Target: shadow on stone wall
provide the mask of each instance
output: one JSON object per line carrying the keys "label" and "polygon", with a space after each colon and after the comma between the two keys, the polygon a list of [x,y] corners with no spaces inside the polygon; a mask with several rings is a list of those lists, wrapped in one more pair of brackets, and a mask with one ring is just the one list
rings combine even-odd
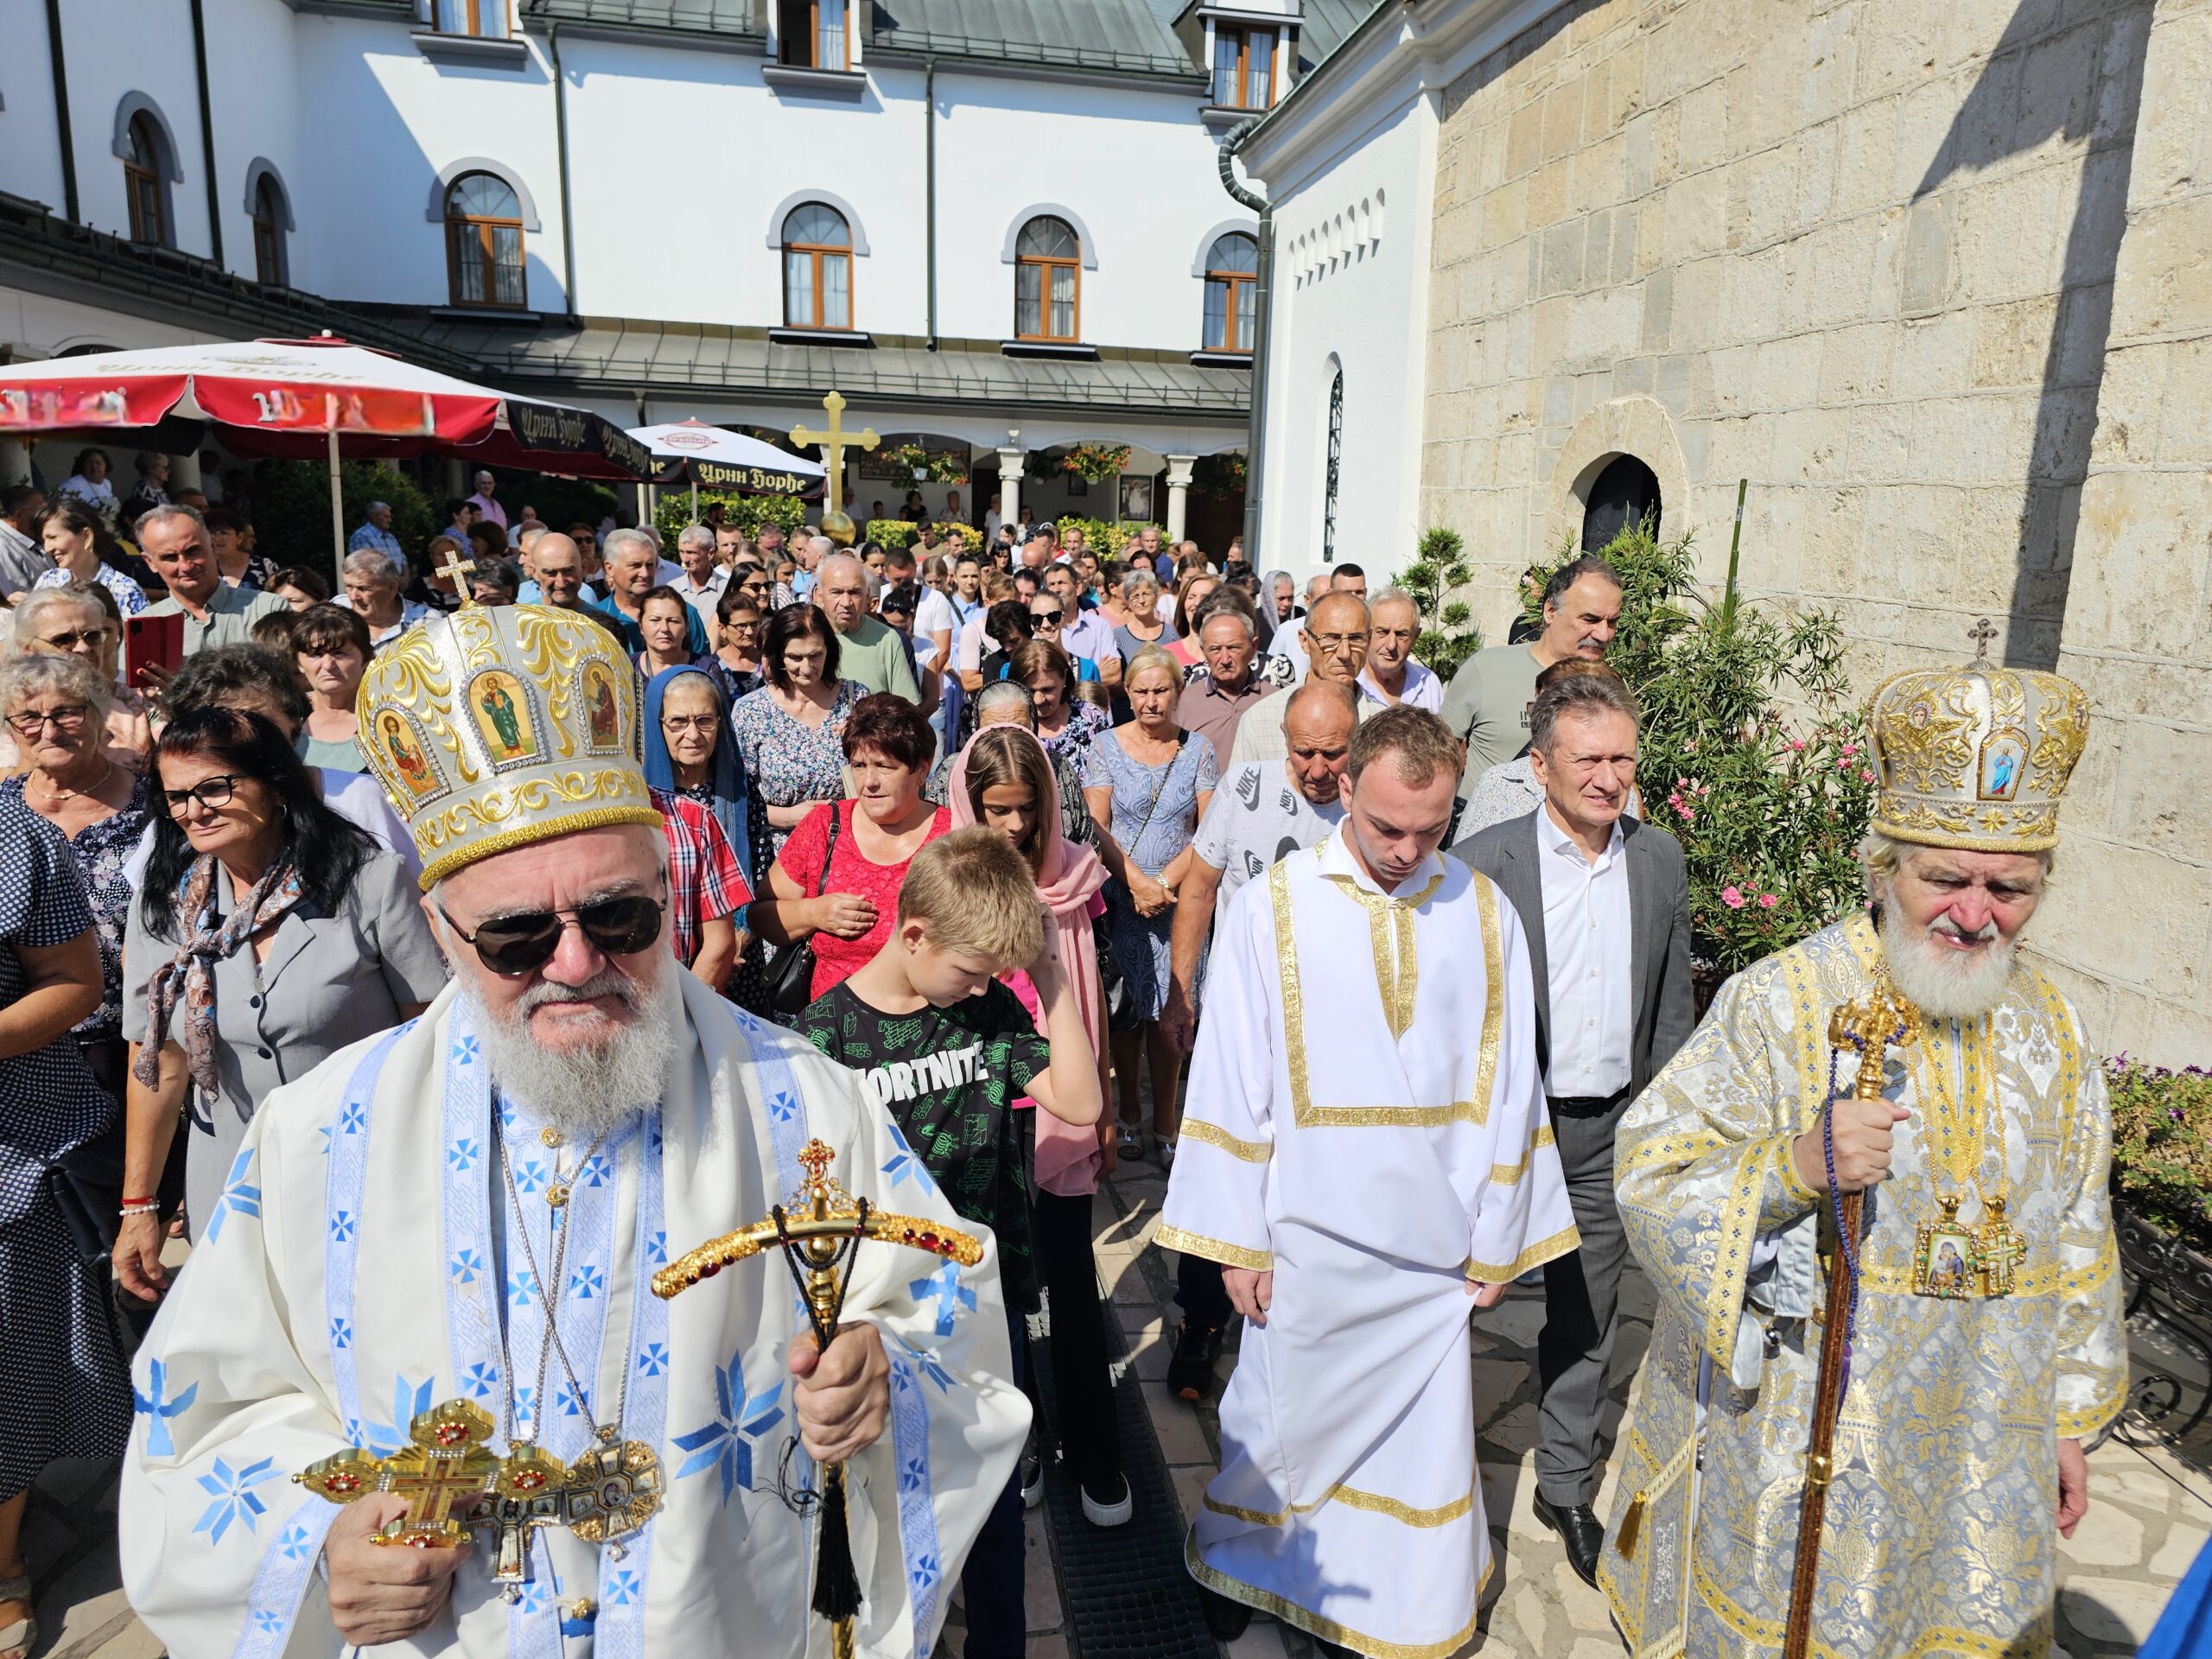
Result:
{"label": "shadow on stone wall", "polygon": [[[2083,145],[2081,181],[2065,241],[2058,301],[2044,359],[2037,417],[2024,482],[2021,528],[2003,653],[2010,665],[2051,671],[2056,664],[2075,545],[2080,497],[2091,455],[2150,25],[2153,0],[2119,0],[2096,17],[2063,30],[2053,28],[2051,0],[2021,0],[1915,192],[1907,231],[1904,308],[1926,314],[1946,308],[1952,283],[1949,215],[1940,189],[1955,176],[1990,167],[2056,138]],[[2044,234],[2041,226],[2015,226],[2022,238]]]}

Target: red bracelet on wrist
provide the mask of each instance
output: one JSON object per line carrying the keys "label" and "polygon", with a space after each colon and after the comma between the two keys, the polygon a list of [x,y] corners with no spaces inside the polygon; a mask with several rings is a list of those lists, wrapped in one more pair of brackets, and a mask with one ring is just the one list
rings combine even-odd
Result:
{"label": "red bracelet on wrist", "polygon": [[124,1205],[151,1205],[159,1204],[157,1198],[150,1196],[143,1197],[133,1197],[126,1196],[121,1201]]}

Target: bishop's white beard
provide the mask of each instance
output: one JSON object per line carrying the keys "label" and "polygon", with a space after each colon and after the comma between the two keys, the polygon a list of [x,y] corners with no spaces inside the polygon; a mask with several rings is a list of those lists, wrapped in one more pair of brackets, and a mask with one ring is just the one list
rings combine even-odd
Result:
{"label": "bishop's white beard", "polygon": [[1910,933],[1894,899],[1881,906],[1879,933],[1891,977],[1899,991],[1927,1016],[1938,1020],[1974,1020],[1992,1009],[2002,1000],[2012,969],[2018,941],[2001,938],[1993,921],[1977,936],[1993,941],[1971,954],[1937,942],[1927,931]]}
{"label": "bishop's white beard", "polygon": [[[649,983],[641,983],[610,966],[579,988],[539,984],[505,1009],[494,1012],[485,1002],[472,974],[456,975],[459,993],[477,1029],[493,1083],[507,1097],[572,1139],[588,1142],[663,1099],[676,1047],[682,1000],[671,957]],[[621,996],[633,1009],[632,1019],[618,1025],[594,1014],[603,1031],[561,1052],[542,1047],[529,1029],[529,1012],[545,1002],[580,996]]]}

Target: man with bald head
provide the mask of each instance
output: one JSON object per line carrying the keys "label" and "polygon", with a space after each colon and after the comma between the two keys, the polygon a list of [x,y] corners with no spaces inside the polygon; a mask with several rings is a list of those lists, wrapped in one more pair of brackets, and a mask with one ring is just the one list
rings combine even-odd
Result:
{"label": "man with bald head", "polygon": [[[1350,592],[1337,590],[1324,594],[1313,602],[1295,639],[1306,683],[1317,680],[1341,684],[1357,698],[1357,681],[1366,664],[1370,642],[1370,618],[1365,601]],[[1287,753],[1280,723],[1259,718],[1240,722],[1224,774],[1247,761],[1278,761]],[[1381,706],[1361,702],[1359,717]]]}
{"label": "man with bald head", "polygon": [[546,531],[537,538],[531,548],[531,561],[537,571],[537,582],[544,605],[588,616],[613,633],[633,658],[644,647],[643,635],[635,624],[620,613],[583,599],[584,578],[582,553],[575,540],[563,532]]}
{"label": "man with bald head", "polygon": [[[1344,816],[1339,791],[1362,703],[1351,686],[1332,678],[1313,677],[1263,710],[1254,709],[1243,725],[1274,725],[1284,741],[1285,756],[1280,762],[1253,761],[1225,770],[1194,838],[1192,859],[1178,895],[1171,942],[1170,984],[1160,1026],[1171,1041],[1187,1054],[1196,1034],[1196,972],[1210,934],[1236,892],[1292,853],[1319,845]],[[1166,1378],[1170,1393],[1198,1402],[1212,1387],[1214,1363],[1232,1311],[1217,1262],[1185,1251],[1179,1259],[1177,1300],[1185,1314]]]}
{"label": "man with bald head", "polygon": [[919,702],[919,690],[909,645],[899,632],[869,613],[866,570],[859,560],[848,553],[831,553],[815,568],[814,601],[838,634],[838,677],[859,682],[871,692],[891,692],[912,702]]}

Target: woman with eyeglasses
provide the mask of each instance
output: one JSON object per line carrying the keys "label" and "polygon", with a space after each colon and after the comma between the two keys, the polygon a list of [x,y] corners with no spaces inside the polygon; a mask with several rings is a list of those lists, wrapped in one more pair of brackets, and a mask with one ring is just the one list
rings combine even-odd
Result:
{"label": "woman with eyeglasses", "polygon": [[702,668],[683,665],[656,673],[645,687],[643,731],[644,772],[655,804],[661,810],[671,847],[669,912],[674,954],[709,987],[721,992],[748,944],[745,912],[752,899],[751,878],[742,863],[749,849],[743,768],[728,728],[726,707],[710,675]]}
{"label": "woman with eyeglasses", "polygon": [[83,501],[66,497],[55,499],[41,518],[41,543],[55,568],[39,576],[35,588],[62,587],[73,582],[98,582],[109,589],[124,616],[142,613],[149,603],[140,585],[111,562],[122,556],[100,515]]}
{"label": "woman with eyeglasses", "polygon": [[373,650],[367,625],[358,612],[334,605],[316,605],[291,619],[290,648],[296,665],[308,685],[311,707],[296,743],[302,760],[311,767],[348,772],[365,772],[368,767],[358,745],[359,721],[356,707],[359,686]]}
{"label": "woman with eyeglasses", "polygon": [[766,575],[756,566],[741,566],[718,600],[715,628],[716,649],[699,664],[721,691],[729,706],[759,689],[766,680],[761,652],[766,618],[766,596],[772,588]]}
{"label": "woman with eyeglasses", "polygon": [[127,772],[144,772],[153,748],[153,734],[145,724],[151,708],[141,694],[115,683],[115,658],[122,635],[122,618],[115,608],[115,596],[101,587],[74,581],[65,588],[35,588],[16,606],[13,644],[17,652],[74,658],[92,670],[107,695],[99,716],[104,755]]}
{"label": "woman with eyeglasses", "polygon": [[284,731],[265,716],[204,702],[181,712],[163,731],[155,756],[159,799],[150,856],[124,941],[123,1034],[132,1045],[122,1229],[113,1250],[117,1276],[127,1293],[144,1301],[159,1297],[167,1278],[159,1261],[162,1231],[157,1187],[181,1116],[191,1124],[184,1181],[186,1211],[194,1238],[217,1236],[227,1215],[251,1201],[258,1176],[238,1162],[246,1127],[258,1103],[340,1048],[419,1014],[448,978],[404,861],[328,807]]}

